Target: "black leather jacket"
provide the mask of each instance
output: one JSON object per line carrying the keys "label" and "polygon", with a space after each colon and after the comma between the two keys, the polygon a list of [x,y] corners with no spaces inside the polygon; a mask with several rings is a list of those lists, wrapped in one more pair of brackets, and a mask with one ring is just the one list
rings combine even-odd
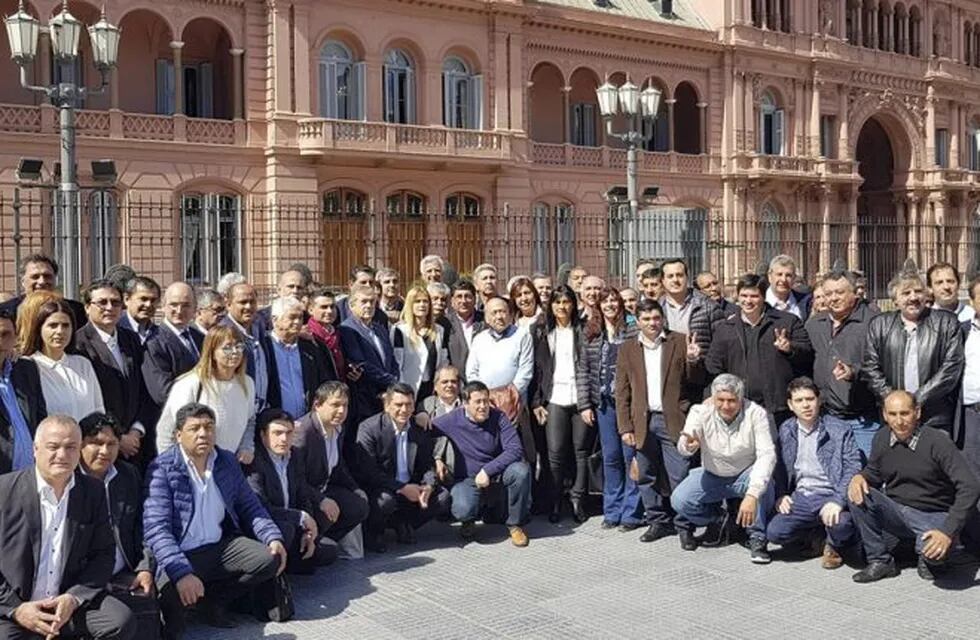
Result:
{"label": "black leather jacket", "polygon": [[[946,311],[925,309],[920,317],[918,325],[918,357],[920,385],[915,395],[921,407],[921,424],[946,429],[952,428],[964,363],[964,353],[959,323],[955,315]],[[891,390],[904,388],[904,354],[908,335],[898,310],[877,315],[869,324],[862,373],[870,389],[877,397],[880,405]]]}

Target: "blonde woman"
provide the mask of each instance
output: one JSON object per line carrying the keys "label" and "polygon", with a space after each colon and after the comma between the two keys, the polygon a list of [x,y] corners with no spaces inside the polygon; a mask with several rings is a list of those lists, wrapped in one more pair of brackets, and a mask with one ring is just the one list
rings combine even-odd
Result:
{"label": "blonde woman", "polygon": [[408,292],[399,322],[391,329],[391,340],[396,361],[399,367],[399,380],[411,386],[416,393],[416,401],[420,402],[434,393],[435,371],[448,361],[446,337],[442,326],[434,322],[430,296],[423,286],[415,286]]}
{"label": "blonde woman", "polygon": [[176,380],[165,403],[157,428],[157,448],[161,454],[173,445],[176,415],[180,408],[190,403],[199,402],[211,408],[216,414],[216,446],[237,453],[238,460],[243,464],[251,463],[254,450],[255,406],[255,384],[245,372],[245,346],[235,330],[227,326],[216,326],[209,331],[203,343],[201,357],[196,367]]}

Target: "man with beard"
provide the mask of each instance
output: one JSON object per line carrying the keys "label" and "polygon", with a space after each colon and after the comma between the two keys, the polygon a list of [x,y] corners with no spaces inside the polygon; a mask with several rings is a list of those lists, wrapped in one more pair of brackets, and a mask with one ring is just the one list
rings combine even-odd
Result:
{"label": "man with beard", "polygon": [[908,266],[892,280],[889,288],[896,306],[896,311],[883,313],[870,320],[862,372],[880,403],[893,391],[903,389],[913,395],[921,411],[921,424],[951,432],[964,364],[964,352],[959,322],[954,314],[931,309],[925,305],[926,286],[918,272]]}

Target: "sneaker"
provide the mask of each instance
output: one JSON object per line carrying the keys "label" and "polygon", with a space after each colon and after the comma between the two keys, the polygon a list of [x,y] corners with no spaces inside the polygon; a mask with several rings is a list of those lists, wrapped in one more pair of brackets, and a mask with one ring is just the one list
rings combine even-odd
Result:
{"label": "sneaker", "polygon": [[476,526],[475,521],[467,521],[462,523],[459,533],[463,540],[471,540],[475,538],[476,532]]}
{"label": "sneaker", "polygon": [[527,547],[529,543],[529,538],[521,526],[509,526],[509,531],[510,539],[513,545],[517,547]]}
{"label": "sneaker", "polygon": [[612,522],[608,520],[603,520],[600,525],[600,528],[604,530],[610,530],[615,528],[618,526],[617,523]]}
{"label": "sneaker", "polygon": [[869,583],[892,577],[899,575],[899,571],[893,558],[887,562],[873,561],[866,567],[852,576],[853,581],[859,583]]}
{"label": "sneaker", "polygon": [[767,564],[771,562],[771,557],[767,547],[767,541],[760,538],[751,538],[749,542],[750,556],[751,562],[758,564]]}
{"label": "sneaker", "polygon": [[828,543],[824,543],[821,561],[822,568],[830,570],[840,568],[843,563],[843,559],[839,552],[832,546]]}

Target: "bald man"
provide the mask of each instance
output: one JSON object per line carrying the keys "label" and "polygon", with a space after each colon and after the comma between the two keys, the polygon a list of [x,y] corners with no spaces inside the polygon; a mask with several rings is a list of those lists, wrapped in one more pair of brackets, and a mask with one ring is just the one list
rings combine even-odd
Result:
{"label": "bald man", "polygon": [[977,516],[977,503],[980,498],[980,484],[962,455],[943,431],[923,427],[920,423],[921,411],[913,395],[903,390],[894,390],[885,397],[882,413],[889,429],[880,429],[873,438],[868,466],[851,480],[848,490],[851,514],[859,529],[868,565],[853,576],[854,582],[867,583],[898,575],[898,570],[886,541],[886,533],[898,538],[913,540],[918,557],[917,572],[922,579],[931,580],[943,569],[954,541],[967,524]]}
{"label": "bald man", "polygon": [[0,637],[96,637],[128,640],[136,634],[136,622],[129,608],[114,597],[105,594],[105,585],[110,581],[115,558],[115,543],[108,516],[105,490],[98,479],[75,473],[79,460],[82,437],[78,424],[69,417],[54,415],[39,423],[34,442],[35,465],[0,477],[0,494],[5,498],[0,504]]}
{"label": "bald man", "polygon": [[196,296],[191,286],[185,282],[177,281],[168,286],[163,295],[163,308],[164,318],[159,332],[147,342],[142,365],[142,372],[147,394],[147,402],[153,406],[152,415],[156,418],[143,421],[148,430],[144,440],[144,467],[155,455],[155,422],[175,380],[198,364],[205,335],[192,325],[196,312]]}

